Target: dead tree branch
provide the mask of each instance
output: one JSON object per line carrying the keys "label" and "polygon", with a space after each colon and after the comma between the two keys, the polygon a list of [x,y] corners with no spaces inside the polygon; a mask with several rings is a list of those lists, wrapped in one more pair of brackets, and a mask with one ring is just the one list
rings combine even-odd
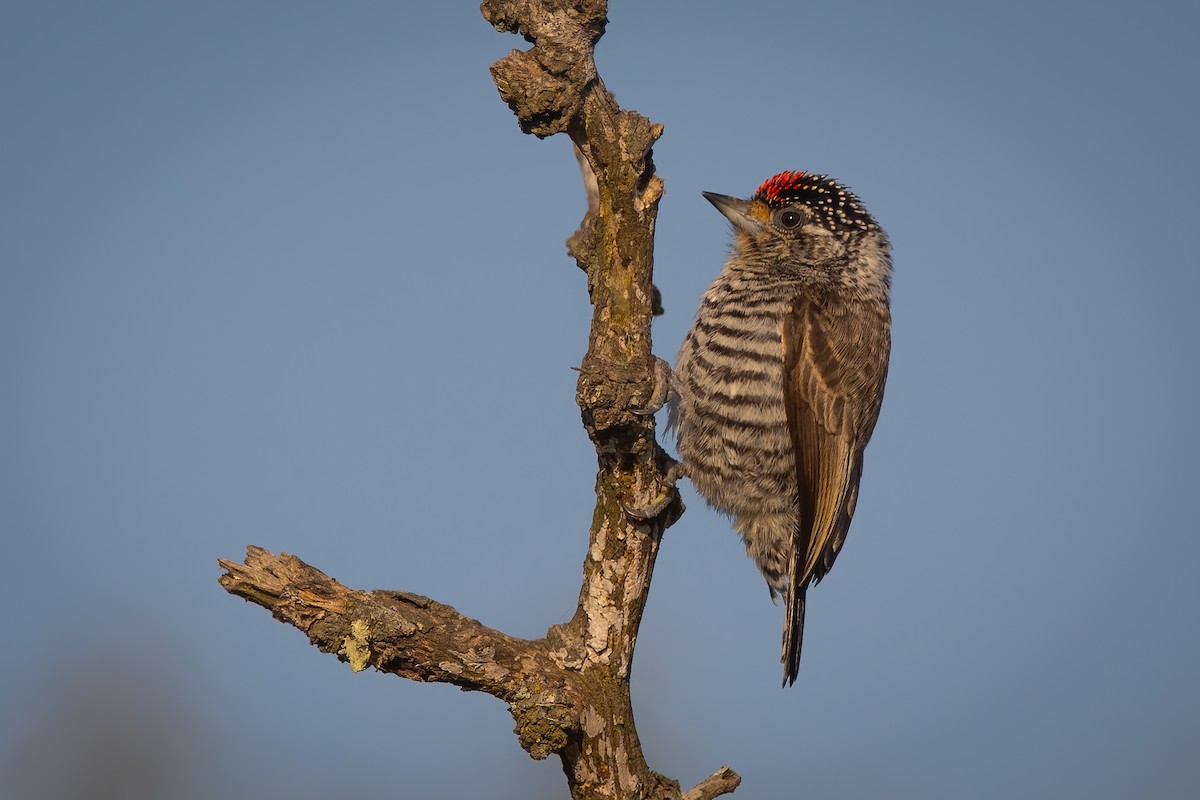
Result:
{"label": "dead tree branch", "polygon": [[[653,417],[633,413],[647,403],[655,387],[650,325],[656,302],[652,279],[653,234],[662,182],[654,173],[650,150],[663,129],[635,112],[620,109],[597,75],[592,52],[607,23],[605,0],[484,0],[481,13],[499,30],[517,33],[535,45],[528,52],[515,51],[492,66],[494,82],[524,131],[543,137],[565,131],[576,145],[589,189],[589,212],[567,246],[585,273],[593,308],[592,326],[577,389],[583,424],[597,452],[596,502],[578,606],[574,617],[535,641],[509,637],[428,598],[402,592],[351,590],[292,556],[250,547],[244,565],[222,560],[221,585],[229,592],[267,608],[277,619],[302,630],[317,647],[361,670],[368,666],[412,680],[445,682],[496,696],[509,704],[521,745],[536,759],[559,754],[573,799],[704,800],[734,791],[741,779],[726,766],[688,791],[647,767],[637,735],[628,687],[636,640],[663,531],[683,513],[677,494],[665,479],[670,460],[656,442]],[[624,509],[632,506],[662,509],[650,522],[634,522]]]}

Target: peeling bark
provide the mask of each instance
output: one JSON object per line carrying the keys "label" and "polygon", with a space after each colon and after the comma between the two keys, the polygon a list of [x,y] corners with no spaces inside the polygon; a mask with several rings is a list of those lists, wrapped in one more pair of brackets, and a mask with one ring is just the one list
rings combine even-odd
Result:
{"label": "peeling bark", "polygon": [[[370,666],[411,680],[444,682],[497,696],[509,705],[520,745],[535,759],[559,754],[573,799],[706,800],[735,790],[741,779],[726,766],[684,793],[677,782],[653,772],[644,760],[628,691],[634,651],[662,534],[684,511],[678,495],[665,479],[671,461],[656,441],[653,417],[636,414],[655,391],[650,329],[659,298],[652,284],[654,226],[663,183],[654,173],[651,150],[663,127],[619,107],[597,74],[592,51],[607,25],[605,0],[484,0],[480,11],[498,30],[517,33],[535,46],[527,51],[514,51],[490,68],[499,92],[515,113],[522,131],[543,137],[566,132],[576,145],[590,208],[567,248],[586,275],[594,315],[577,389],[583,424],[597,451],[596,503],[577,610],[570,622],[552,627],[542,639],[526,640],[508,636],[431,599],[408,593],[351,590],[295,557],[250,547],[244,564],[221,560],[223,588],[271,611],[274,617],[303,631],[314,645],[361,670]],[[632,521],[625,507],[643,507],[662,496],[669,499],[655,519]]]}

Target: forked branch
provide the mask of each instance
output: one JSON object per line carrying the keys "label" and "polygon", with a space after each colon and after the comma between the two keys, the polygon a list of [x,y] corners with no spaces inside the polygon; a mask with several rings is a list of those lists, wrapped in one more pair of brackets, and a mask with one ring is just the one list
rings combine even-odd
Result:
{"label": "forked branch", "polygon": [[[704,800],[734,791],[741,779],[726,766],[688,791],[647,767],[635,727],[629,685],[634,650],[662,533],[684,510],[666,475],[671,462],[656,442],[653,418],[635,413],[653,395],[655,365],[649,336],[656,295],[651,282],[654,226],[663,183],[654,173],[650,150],[663,129],[635,112],[620,109],[596,72],[592,51],[607,23],[605,0],[485,0],[481,12],[497,29],[517,33],[535,45],[526,52],[515,51],[492,66],[493,79],[524,131],[543,137],[565,131],[575,144],[592,187],[588,213],[568,248],[586,275],[594,315],[577,391],[583,424],[597,452],[596,500],[577,613],[536,641],[509,637],[428,598],[401,592],[351,590],[294,557],[250,547],[245,564],[219,561],[226,572],[219,581],[228,591],[267,608],[277,619],[301,629],[321,651],[333,653],[356,670],[371,667],[413,680],[445,682],[494,695],[510,705],[521,745],[536,759],[559,754],[573,799]],[[655,508],[659,514],[648,521],[631,519],[626,507]]]}

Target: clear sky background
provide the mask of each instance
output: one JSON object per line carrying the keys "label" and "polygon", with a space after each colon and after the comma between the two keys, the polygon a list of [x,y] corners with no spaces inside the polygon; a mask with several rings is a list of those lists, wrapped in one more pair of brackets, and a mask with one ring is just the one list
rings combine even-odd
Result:
{"label": "clear sky background", "polygon": [[[594,458],[572,398],[589,317],[584,278],[564,252],[586,204],[568,141],[523,136],[489,80],[488,64],[524,42],[491,30],[473,2],[8,2],[0,6],[0,495],[5,631],[0,669],[0,796],[19,798],[322,798],[330,796],[560,798],[567,794],[557,759],[535,763],[518,747],[506,708],[493,698],[351,670],[218,586],[216,557],[240,558],[249,543],[294,553],[352,587],[407,589],[432,596],[509,633],[535,637],[573,612],[592,505]],[[795,688],[779,689],[781,614],[729,526],[684,486],[689,512],[665,537],[635,664],[636,718],[651,766],[689,786],[726,762],[743,774],[742,798],[1183,798],[1200,792],[1200,528],[1196,514],[1200,359],[1197,355],[1200,15],[1194,3],[615,2],[597,62],[616,99],[666,126],[654,158],[664,182],[655,273],[668,313],[655,322],[655,351],[673,359],[703,291],[722,265],[730,233],[700,191],[744,195],[782,169],[827,171],[853,187],[890,233],[896,250],[892,373],[851,536],[834,572],[811,594],[804,661]]]}

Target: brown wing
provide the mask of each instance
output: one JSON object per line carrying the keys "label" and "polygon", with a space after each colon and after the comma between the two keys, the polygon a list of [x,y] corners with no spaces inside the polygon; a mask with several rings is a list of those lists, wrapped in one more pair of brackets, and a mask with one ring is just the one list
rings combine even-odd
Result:
{"label": "brown wing", "polygon": [[854,511],[862,468],[862,455],[879,415],[890,349],[890,313],[884,303],[849,302],[835,296],[800,295],[784,315],[781,330],[784,355],[784,395],[788,423],[796,458],[799,516],[789,574],[788,620],[784,632],[784,659],[789,677],[794,680],[803,629],[804,597],[809,583],[826,575],[842,545]]}

